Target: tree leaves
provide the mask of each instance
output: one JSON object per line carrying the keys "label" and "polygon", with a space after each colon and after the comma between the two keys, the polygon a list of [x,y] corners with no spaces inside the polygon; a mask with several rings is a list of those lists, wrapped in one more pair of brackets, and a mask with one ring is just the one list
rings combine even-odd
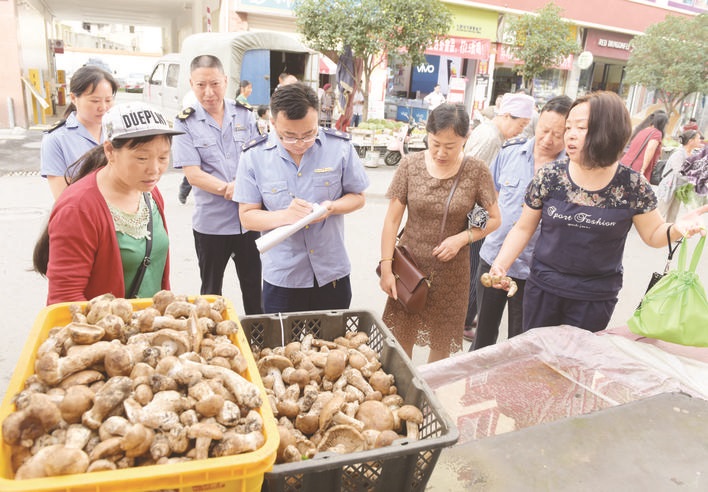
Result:
{"label": "tree leaves", "polygon": [[527,14],[514,18],[509,22],[508,31],[515,38],[515,45],[511,47],[512,54],[525,63],[516,67],[518,73],[522,75],[527,79],[527,83],[547,69],[560,64],[567,56],[578,52],[579,48],[576,41],[571,34],[571,25],[560,17],[561,9],[551,2],[533,14]]}
{"label": "tree leaves", "polygon": [[663,95],[667,111],[670,115],[685,97],[694,92],[708,92],[708,15],[702,14],[692,18],[669,16],[662,22],[649,26],[644,35],[635,37],[631,42],[632,52],[626,67],[625,82],[632,84],[640,84],[658,91]]}

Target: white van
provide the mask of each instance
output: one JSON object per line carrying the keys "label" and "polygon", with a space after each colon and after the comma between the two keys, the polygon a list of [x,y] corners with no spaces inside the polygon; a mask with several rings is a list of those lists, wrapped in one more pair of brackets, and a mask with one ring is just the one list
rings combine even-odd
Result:
{"label": "white van", "polygon": [[144,101],[158,108],[170,121],[181,111],[182,100],[189,91],[189,65],[195,57],[204,54],[216,55],[221,61],[227,76],[226,98],[235,99],[241,79],[251,81],[253,89],[248,101],[252,106],[268,104],[272,93],[278,82],[278,75],[285,72],[295,75],[299,79],[317,89],[319,77],[319,54],[305,46],[292,34],[262,31],[242,31],[222,33],[200,33],[191,35],[184,39],[180,53],[167,55],[159,59],[146,81],[143,93]]}
{"label": "white van", "polygon": [[172,121],[177,114],[182,110],[181,106],[182,96],[180,96],[179,80],[180,68],[180,55],[177,53],[172,53],[160,58],[156,63],[151,72],[147,75],[143,91],[143,100],[161,111],[168,121]]}

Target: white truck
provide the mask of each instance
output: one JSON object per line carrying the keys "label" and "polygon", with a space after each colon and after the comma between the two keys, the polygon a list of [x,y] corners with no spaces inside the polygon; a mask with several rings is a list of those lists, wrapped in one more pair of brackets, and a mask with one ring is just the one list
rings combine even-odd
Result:
{"label": "white truck", "polygon": [[272,93],[278,82],[278,75],[284,72],[294,75],[300,80],[311,85],[316,90],[318,85],[319,65],[319,54],[303,45],[295,35],[285,33],[262,31],[242,31],[223,33],[201,33],[190,35],[183,41],[180,53],[166,55],[158,60],[146,80],[143,92],[143,99],[160,110],[170,121],[181,111],[184,98],[190,90],[189,79],[189,64],[195,57],[204,54],[216,55],[224,66],[228,83],[226,97],[235,99],[241,79],[252,82],[253,91],[249,97],[249,103],[254,106],[268,104]]}

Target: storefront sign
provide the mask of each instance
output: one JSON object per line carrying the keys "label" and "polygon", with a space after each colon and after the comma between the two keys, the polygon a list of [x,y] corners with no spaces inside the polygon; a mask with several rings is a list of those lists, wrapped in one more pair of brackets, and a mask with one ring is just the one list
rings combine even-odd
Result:
{"label": "storefront sign", "polygon": [[496,36],[498,13],[494,11],[473,8],[466,6],[446,3],[446,6],[450,12],[454,20],[452,25],[448,34],[452,36],[470,37],[486,39],[494,41]]}
{"label": "storefront sign", "polygon": [[434,55],[458,56],[462,58],[483,60],[487,60],[489,56],[491,43],[488,39],[453,37],[448,37],[441,40],[436,40],[424,53]]}
{"label": "storefront sign", "polygon": [[292,12],[296,0],[237,0],[235,11],[252,12],[257,12],[266,9],[280,11],[284,13],[287,12]]}
{"label": "storefront sign", "polygon": [[461,77],[451,77],[449,84],[449,90],[447,96],[447,102],[455,104],[463,104],[465,99],[466,79]]}
{"label": "storefront sign", "polygon": [[[515,57],[511,50],[511,46],[504,44],[498,44],[496,58],[496,62],[500,64],[509,63],[507,64],[519,65],[524,63],[523,61]],[[563,70],[571,70],[573,63],[573,55],[571,54],[561,61],[561,63],[554,66],[552,68]]]}
{"label": "storefront sign", "polygon": [[585,44],[585,49],[597,57],[597,56],[625,61],[629,59],[631,50],[630,43],[633,37],[629,35],[591,29],[588,29]]}
{"label": "storefront sign", "polygon": [[432,55],[425,55],[426,62],[413,67],[411,71],[411,86],[410,91],[414,93],[419,92],[423,95],[433,91],[434,86],[438,83],[439,73],[440,57]]}

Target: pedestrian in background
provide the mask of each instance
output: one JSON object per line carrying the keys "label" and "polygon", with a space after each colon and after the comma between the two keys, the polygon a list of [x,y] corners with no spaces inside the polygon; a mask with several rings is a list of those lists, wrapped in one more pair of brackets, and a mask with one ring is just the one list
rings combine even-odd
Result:
{"label": "pedestrian in background", "polygon": [[248,109],[251,110],[254,108],[248,103],[248,98],[252,92],[253,88],[251,82],[247,80],[241,80],[237,96],[236,101],[241,104]]}
{"label": "pedestrian in background", "polygon": [[673,151],[667,160],[664,169],[664,175],[657,190],[658,206],[659,211],[666,221],[672,222],[676,219],[681,203],[674,194],[680,179],[680,172],[687,158],[693,154],[694,150],[701,148],[704,144],[703,143],[701,134],[695,130],[689,130],[682,133],[678,139],[681,145]]}
{"label": "pedestrian in background", "polygon": [[[182,132],[171,129],[164,116],[142,102],[116,105],[103,116],[104,143],[90,150],[75,163],[74,180],[58,199],[51,213],[47,227],[36,245],[33,258],[35,270],[48,278],[47,304],[88,300],[102,294],[109,293],[119,297],[151,297],[160,289],[169,289],[169,244],[162,197],[156,185],[170,163],[170,148],[172,136]],[[140,274],[146,256],[151,259]]]}
{"label": "pedestrian in background", "polygon": [[353,102],[353,109],[351,121],[351,127],[358,127],[361,122],[365,100],[363,93],[361,90],[361,82],[360,84],[355,92]]}
{"label": "pedestrian in background", "polygon": [[104,141],[101,128],[102,117],[113,105],[118,85],[111,74],[96,66],[88,65],[78,69],[71,78],[69,87],[70,95],[70,103],[66,108],[62,119],[47,131],[41,142],[41,175],[47,179],[52,194],[55,201],[74,177],[66,170],[84,154]]}
{"label": "pedestrian in background", "polygon": [[440,84],[436,84],[433,91],[424,97],[424,102],[428,104],[429,110],[431,111],[441,104],[445,103],[446,98],[441,92]]}
{"label": "pedestrian in background", "polygon": [[[520,134],[532,119],[534,112],[534,98],[522,93],[513,94],[509,93],[502,97],[495,108],[495,114],[491,120],[485,120],[473,130],[465,146],[465,155],[481,160],[490,167],[505,141]],[[470,274],[469,299],[463,335],[464,339],[470,341],[474,341],[478,310],[476,289],[477,285],[476,275],[479,265],[479,253],[484,241],[477,241],[470,245]]]}
{"label": "pedestrian in background", "polygon": [[[490,172],[486,163],[464,155],[463,150],[469,131],[469,118],[463,106],[443,103],[430,113],[426,125],[429,149],[404,156],[395,172],[387,193],[389,203],[381,235],[381,270],[380,287],[388,296],[382,319],[392,331],[410,358],[414,345],[430,346],[428,363],[450,356],[462,348],[462,330],[469,297],[470,272],[468,246],[496,229],[501,221],[497,200]],[[396,282],[392,268],[394,249],[402,220],[407,211],[407,219],[399,243],[408,247],[422,271],[433,277],[424,310],[418,314],[409,314],[397,300]],[[486,229],[468,228],[467,214],[477,203],[490,213]],[[459,172],[459,181],[450,201],[442,235],[444,209]]]}
{"label": "pedestrian in background", "polygon": [[195,208],[192,219],[194,240],[199,265],[201,281],[200,293],[221,295],[225,269],[230,258],[234,262],[241,290],[245,314],[258,314],[262,312],[261,299],[261,264],[255,241],[260,235],[243,227],[239,220],[238,204],[232,201],[235,180],[243,145],[258,136],[255,115],[242,105],[231,99],[225,99],[227,80],[221,61],[211,54],[194,57],[190,65],[190,85],[198,101],[194,108],[188,108],[175,118],[174,127],[185,133],[176,137],[173,148],[173,164],[175,168],[181,168],[194,189]]}
{"label": "pedestrian in background", "polygon": [[701,215],[708,211],[708,205],[690,212],[673,224],[665,222],[656,208],[656,198],[649,181],[627,166],[619,165],[619,157],[631,133],[631,119],[623,100],[613,92],[601,91],[576,99],[568,114],[564,139],[567,159],[541,168],[534,176],[527,190],[522,214],[509,233],[491,267],[490,274],[502,278],[494,287],[508,289],[509,283],[503,279],[540,224],[540,233],[535,247],[523,303],[523,329],[567,324],[594,332],[605,329],[614,311],[623,276],[622,258],[628,233],[633,224],[644,243],[656,248],[666,248],[668,234],[672,241],[698,233],[706,234]]}
{"label": "pedestrian in background", "polygon": [[664,130],[668,122],[668,117],[665,111],[661,110],[657,110],[644,119],[634,130],[631,136],[628,149],[620,161],[623,165],[627,166],[644,175],[647,180],[650,180],[652,171],[662,152],[662,142],[664,135]]}
{"label": "pedestrian in background", "polygon": [[257,110],[257,125],[258,131],[261,135],[265,135],[270,132],[270,113],[268,105],[260,105]]}
{"label": "pedestrian in background", "polygon": [[332,120],[335,104],[335,96],[331,84],[328,83],[323,86],[323,94],[321,95],[320,102],[319,125],[325,128],[331,128]]}
{"label": "pedestrian in background", "polygon": [[506,236],[521,215],[526,188],[537,170],[545,165],[565,157],[564,138],[566,115],[573,101],[568,96],[558,96],[549,100],[542,109],[536,124],[534,137],[528,140],[522,138],[509,140],[497,155],[490,169],[497,194],[501,213],[501,227],[486,237],[480,251],[480,264],[475,276],[478,312],[476,336],[469,350],[475,350],[496,343],[504,310],[508,305],[508,339],[522,333],[522,313],[525,283],[529,273],[531,259],[538,231],[532,236],[526,247],[512,265],[507,273],[517,284],[517,292],[509,299],[502,290],[483,287],[480,282],[481,275],[488,273]]}
{"label": "pedestrian in background", "polygon": [[318,128],[318,100],[316,92],[306,84],[298,83],[281,87],[271,98],[272,130],[267,136],[260,136],[244,150],[236,179],[234,200],[238,201],[241,221],[248,229],[266,232],[281,226],[292,224],[312,212],[314,203],[326,208],[325,215],[292,235],[263,254],[263,291],[264,311],[270,313],[317,310],[348,309],[351,301],[350,263],[344,243],[344,216],[363,207],[369,180],[348,135],[337,130]]}

